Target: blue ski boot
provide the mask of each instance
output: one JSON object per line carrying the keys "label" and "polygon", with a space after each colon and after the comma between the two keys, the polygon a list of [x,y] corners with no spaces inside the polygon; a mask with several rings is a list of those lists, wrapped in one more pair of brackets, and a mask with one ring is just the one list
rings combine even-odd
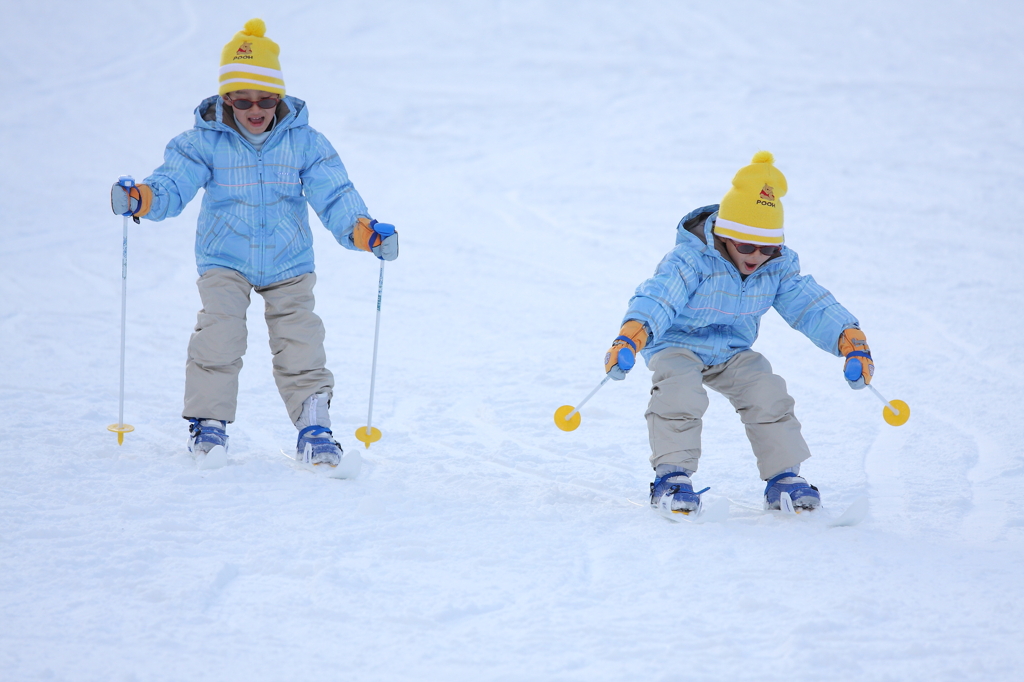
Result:
{"label": "blue ski boot", "polygon": [[227,464],[228,437],[226,433],[226,422],[221,420],[190,418],[188,449],[193,456],[199,468],[204,469],[218,468]]}
{"label": "blue ski boot", "polygon": [[765,508],[769,510],[779,510],[781,506],[781,499],[782,493],[787,493],[791,499],[794,509],[801,509],[812,510],[818,508],[821,503],[820,495],[818,489],[810,484],[795,472],[791,470],[787,470],[768,480],[764,495],[765,499]]}
{"label": "blue ski boot", "polygon": [[329,414],[330,396],[328,392],[312,394],[304,400],[299,418],[294,423],[299,432],[296,449],[296,461],[306,465],[320,465],[325,464],[332,468],[338,467],[343,457],[343,452],[340,446],[332,437],[331,422]]}
{"label": "blue ski boot", "polygon": [[650,486],[651,495],[650,500],[651,506],[663,512],[690,514],[696,512],[700,509],[700,495],[711,488],[707,488],[694,493],[691,480],[686,472],[676,471],[660,476],[656,476],[655,480]]}
{"label": "blue ski boot", "polygon": [[334,440],[330,429],[317,425],[304,427],[299,433],[296,449],[296,458],[298,462],[313,465],[325,464],[331,467],[337,467],[341,462],[343,453],[339,444]]}

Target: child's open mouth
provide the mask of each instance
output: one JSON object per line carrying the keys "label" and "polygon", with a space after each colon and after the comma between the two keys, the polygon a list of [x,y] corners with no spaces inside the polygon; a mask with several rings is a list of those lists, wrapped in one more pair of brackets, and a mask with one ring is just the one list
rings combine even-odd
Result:
{"label": "child's open mouth", "polygon": [[266,117],[262,115],[258,116],[254,116],[246,117],[251,126],[257,128],[261,126],[265,121]]}

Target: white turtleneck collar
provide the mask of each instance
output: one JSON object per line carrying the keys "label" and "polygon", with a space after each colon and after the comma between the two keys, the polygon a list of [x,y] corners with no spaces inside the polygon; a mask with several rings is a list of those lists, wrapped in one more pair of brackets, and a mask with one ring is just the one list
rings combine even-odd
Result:
{"label": "white turtleneck collar", "polygon": [[249,132],[242,122],[238,121],[237,116],[235,118],[236,126],[243,137],[252,144],[257,151],[260,151],[264,143],[273,130],[276,125],[277,120],[276,113],[270,125],[264,133],[254,134]]}

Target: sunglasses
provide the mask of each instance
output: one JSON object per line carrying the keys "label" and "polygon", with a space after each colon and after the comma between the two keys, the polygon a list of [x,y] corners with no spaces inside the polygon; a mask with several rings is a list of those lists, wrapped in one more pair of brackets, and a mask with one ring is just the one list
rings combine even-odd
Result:
{"label": "sunglasses", "polygon": [[245,99],[231,100],[231,103],[234,108],[241,110],[248,110],[255,104],[261,109],[267,110],[275,108],[279,102],[279,98],[266,98],[255,102]]}
{"label": "sunglasses", "polygon": [[759,250],[762,255],[769,256],[773,256],[778,254],[782,251],[780,246],[758,246],[753,244],[733,242],[733,245],[739,254],[747,255],[751,254]]}

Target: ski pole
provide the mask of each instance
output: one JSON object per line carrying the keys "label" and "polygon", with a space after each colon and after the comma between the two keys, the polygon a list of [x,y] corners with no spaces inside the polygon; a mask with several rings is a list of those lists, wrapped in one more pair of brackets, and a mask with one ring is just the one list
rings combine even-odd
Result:
{"label": "ski pole", "polygon": [[894,414],[899,415],[900,411],[886,400],[877,389],[873,386],[869,384],[868,387],[885,405],[891,409]]}
{"label": "ski pole", "polygon": [[[123,444],[124,434],[133,431],[134,427],[124,423],[124,388],[125,366],[126,314],[126,291],[128,232],[129,221],[132,216],[130,201],[127,212],[123,214],[122,271],[121,306],[120,353],[119,411],[118,423],[107,426],[109,431],[117,433],[119,446]],[[132,176],[121,176],[117,182],[127,191],[135,186]]]}
{"label": "ski pole", "polygon": [[[367,425],[356,430],[355,436],[368,449],[372,443],[381,439],[381,432],[377,429],[372,427],[372,416],[375,385],[375,377],[378,349],[383,281],[385,261],[381,258],[378,288],[376,318],[372,362]],[[383,226],[379,222],[376,226]]]}
{"label": "ski pole", "polygon": [[611,377],[609,373],[580,403],[577,407],[566,405],[559,407],[554,414],[554,421],[557,427],[564,431],[573,431],[580,425],[581,421],[580,410],[597,392]]}
{"label": "ski pole", "polygon": [[898,426],[905,424],[908,420],[910,416],[910,407],[904,402],[899,400],[887,401],[873,385],[868,384],[868,386],[874,394],[885,406],[883,409],[883,418],[889,425]]}

